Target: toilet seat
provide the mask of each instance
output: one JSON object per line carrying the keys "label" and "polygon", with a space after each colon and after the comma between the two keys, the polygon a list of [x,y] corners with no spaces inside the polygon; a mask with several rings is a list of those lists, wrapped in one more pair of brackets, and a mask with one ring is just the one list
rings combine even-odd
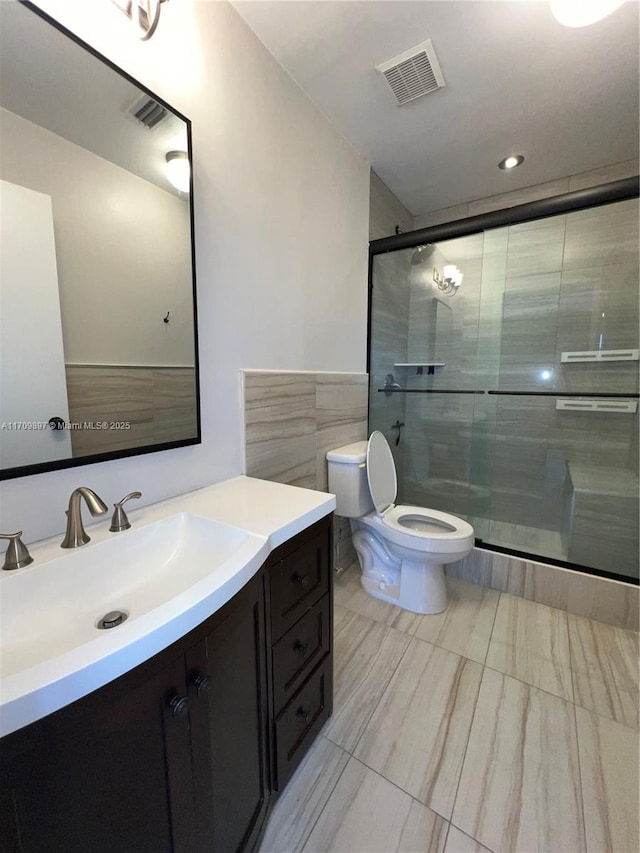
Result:
{"label": "toilet seat", "polygon": [[397,485],[395,463],[389,446],[382,432],[373,431],[367,444],[367,475],[369,488],[376,512],[364,517],[361,521],[378,529],[381,535],[392,543],[423,552],[433,552],[445,554],[458,552],[463,548],[472,548],[474,543],[474,532],[472,526],[465,521],[447,513],[416,506],[393,505],[397,495]]}

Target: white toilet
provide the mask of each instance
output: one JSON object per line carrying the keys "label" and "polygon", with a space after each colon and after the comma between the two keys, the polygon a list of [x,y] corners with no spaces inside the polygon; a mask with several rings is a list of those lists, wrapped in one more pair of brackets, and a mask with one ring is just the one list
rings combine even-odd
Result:
{"label": "white toilet", "polygon": [[447,594],[444,577],[444,564],[460,560],[470,552],[474,543],[474,530],[467,522],[450,514],[415,506],[393,506],[397,493],[396,470],[391,450],[383,434],[375,430],[367,441],[360,441],[327,452],[329,491],[337,497],[336,514],[350,518],[354,544],[362,569],[361,584],[370,595],[416,613],[431,614],[443,611],[447,606]]}

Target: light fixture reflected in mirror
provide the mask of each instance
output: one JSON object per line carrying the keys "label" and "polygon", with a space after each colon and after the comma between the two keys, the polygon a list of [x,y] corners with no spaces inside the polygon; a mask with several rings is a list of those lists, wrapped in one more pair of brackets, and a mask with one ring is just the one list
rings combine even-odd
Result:
{"label": "light fixture reflected in mirror", "polygon": [[621,6],[624,0],[550,0],[550,9],[557,21],[565,26],[575,28],[590,25],[608,16]]}
{"label": "light fixture reflected in mirror", "polygon": [[129,18],[133,25],[137,35],[142,40],[147,40],[152,36],[156,29],[159,21],[161,4],[166,0],[111,0],[115,5]]}
{"label": "light fixture reflected in mirror", "polygon": [[190,189],[190,166],[187,153],[183,151],[174,151],[166,153],[166,171],[167,177],[171,184],[181,192],[189,193]]}

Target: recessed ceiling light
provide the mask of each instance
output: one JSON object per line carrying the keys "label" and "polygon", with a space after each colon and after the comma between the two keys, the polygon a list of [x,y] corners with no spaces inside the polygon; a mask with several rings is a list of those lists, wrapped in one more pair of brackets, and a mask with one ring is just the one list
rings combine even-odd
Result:
{"label": "recessed ceiling light", "polygon": [[520,165],[524,160],[524,156],[520,155],[510,155],[502,160],[498,165],[499,168],[505,170],[510,170]]}

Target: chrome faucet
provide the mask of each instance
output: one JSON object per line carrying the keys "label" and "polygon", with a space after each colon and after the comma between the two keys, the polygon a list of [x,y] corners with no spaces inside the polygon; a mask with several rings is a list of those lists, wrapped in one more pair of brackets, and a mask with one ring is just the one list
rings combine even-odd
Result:
{"label": "chrome faucet", "polygon": [[67,513],[67,527],[65,536],[61,544],[61,548],[77,548],[89,542],[90,538],[83,526],[81,512],[81,498],[83,498],[93,516],[103,515],[108,512],[108,507],[97,494],[87,487],[79,487],[73,491],[70,497]]}

